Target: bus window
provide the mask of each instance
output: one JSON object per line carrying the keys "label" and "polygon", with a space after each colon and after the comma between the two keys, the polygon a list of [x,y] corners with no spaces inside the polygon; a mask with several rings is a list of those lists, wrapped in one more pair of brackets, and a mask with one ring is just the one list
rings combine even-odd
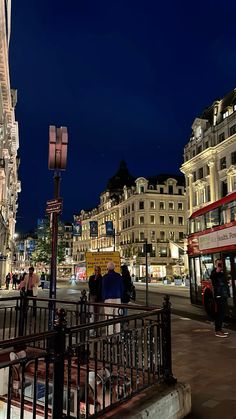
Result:
{"label": "bus window", "polygon": [[230,221],[235,221],[236,219],[236,201],[233,201],[228,204],[228,205],[230,212]]}
{"label": "bus window", "polygon": [[210,275],[214,267],[214,265],[212,255],[202,255],[201,258],[201,263],[202,279],[204,280],[208,280],[210,279]]}
{"label": "bus window", "polygon": [[218,207],[217,209],[215,209],[206,213],[205,215],[206,219],[206,229],[211,228],[220,224],[219,209]]}
{"label": "bus window", "polygon": [[202,216],[196,217],[195,220],[195,227],[194,232],[200,232],[204,230],[205,228],[205,222],[203,214]]}

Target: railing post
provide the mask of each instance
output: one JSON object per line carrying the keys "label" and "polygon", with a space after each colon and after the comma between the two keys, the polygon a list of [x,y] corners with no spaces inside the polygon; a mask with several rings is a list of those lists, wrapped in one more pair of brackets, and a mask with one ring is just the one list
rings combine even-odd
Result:
{"label": "railing post", "polygon": [[[87,313],[86,309],[87,305],[86,306],[87,299],[86,290],[82,290],[81,292],[80,303],[80,324],[86,324],[87,317]],[[87,356],[85,346],[86,335],[86,331],[81,331],[80,334],[80,361],[82,364],[86,362]]]}
{"label": "railing post", "polygon": [[20,309],[19,320],[18,335],[20,336],[24,336],[24,331],[27,318],[27,314],[28,302],[27,297],[25,292],[21,292],[20,295]]}
{"label": "railing post", "polygon": [[64,365],[66,346],[66,330],[67,328],[66,311],[62,308],[57,311],[57,316],[54,323],[54,329],[57,333],[55,337],[54,344],[54,348],[55,360],[54,364],[53,385],[53,394],[52,415],[52,419],[63,418],[63,407],[64,385]]}
{"label": "railing post", "polygon": [[164,298],[162,314],[162,339],[163,361],[163,366],[164,380],[168,385],[172,385],[176,383],[177,379],[173,376],[172,369],[172,358],[171,335],[171,307],[170,298],[167,294]]}

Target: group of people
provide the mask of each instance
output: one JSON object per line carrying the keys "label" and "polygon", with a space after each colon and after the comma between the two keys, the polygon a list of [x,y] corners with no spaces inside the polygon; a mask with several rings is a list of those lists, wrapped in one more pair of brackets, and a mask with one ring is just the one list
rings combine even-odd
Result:
{"label": "group of people", "polygon": [[[89,281],[90,302],[102,302],[112,304],[118,304],[122,303],[127,304],[130,302],[132,289],[133,284],[131,278],[128,268],[125,264],[121,266],[121,275],[115,271],[115,266],[112,261],[107,263],[107,273],[103,277],[101,273],[101,268],[95,265],[94,274],[90,276]],[[119,313],[119,309],[114,307],[104,307],[104,313],[107,318],[110,316],[117,316]],[[99,316],[99,310],[98,306],[93,306],[93,312],[92,321],[98,320]],[[127,315],[128,309],[124,307],[122,315]],[[119,327],[118,324],[116,329]]]}
{"label": "group of people", "polygon": [[20,283],[22,279],[20,274],[19,276],[18,273],[14,272],[16,273],[9,272],[6,276],[5,282],[6,286],[6,290],[7,288],[9,291],[10,285],[11,283],[12,285],[12,289],[17,289],[17,287]]}

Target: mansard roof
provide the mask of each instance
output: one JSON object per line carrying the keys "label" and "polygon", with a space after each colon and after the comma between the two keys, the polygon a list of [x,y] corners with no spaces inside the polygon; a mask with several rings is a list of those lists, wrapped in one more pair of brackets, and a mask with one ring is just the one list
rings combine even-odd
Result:
{"label": "mansard roof", "polygon": [[222,113],[230,106],[231,106],[236,103],[236,88],[234,88],[234,89],[227,93],[224,97],[220,99],[216,99],[210,106],[205,109],[200,117],[202,119],[206,119],[211,123],[209,124],[213,124],[214,106],[217,102],[220,106],[220,112]]}
{"label": "mansard roof", "polygon": [[158,174],[160,175],[152,176],[151,176],[147,178],[149,183],[149,185],[154,185],[158,184],[160,185],[164,184],[167,180],[171,178],[176,180],[178,185],[181,186],[185,186],[185,179],[183,175],[173,174]]}
{"label": "mansard roof", "polygon": [[120,166],[117,172],[108,180],[106,190],[113,192],[122,191],[124,186],[131,187],[129,186],[135,185],[135,179],[130,173],[127,167],[126,162],[122,160],[120,163]]}

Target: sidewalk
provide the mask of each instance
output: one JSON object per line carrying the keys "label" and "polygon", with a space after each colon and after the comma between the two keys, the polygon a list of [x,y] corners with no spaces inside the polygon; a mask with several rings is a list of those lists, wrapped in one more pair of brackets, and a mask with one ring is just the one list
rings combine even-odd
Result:
{"label": "sidewalk", "polygon": [[172,315],[172,346],[173,372],[177,379],[181,382],[189,383],[192,391],[192,413],[191,418],[198,419],[236,419],[236,331],[230,331],[230,336],[224,339],[215,337],[213,326],[212,324],[207,325],[197,321]]}

